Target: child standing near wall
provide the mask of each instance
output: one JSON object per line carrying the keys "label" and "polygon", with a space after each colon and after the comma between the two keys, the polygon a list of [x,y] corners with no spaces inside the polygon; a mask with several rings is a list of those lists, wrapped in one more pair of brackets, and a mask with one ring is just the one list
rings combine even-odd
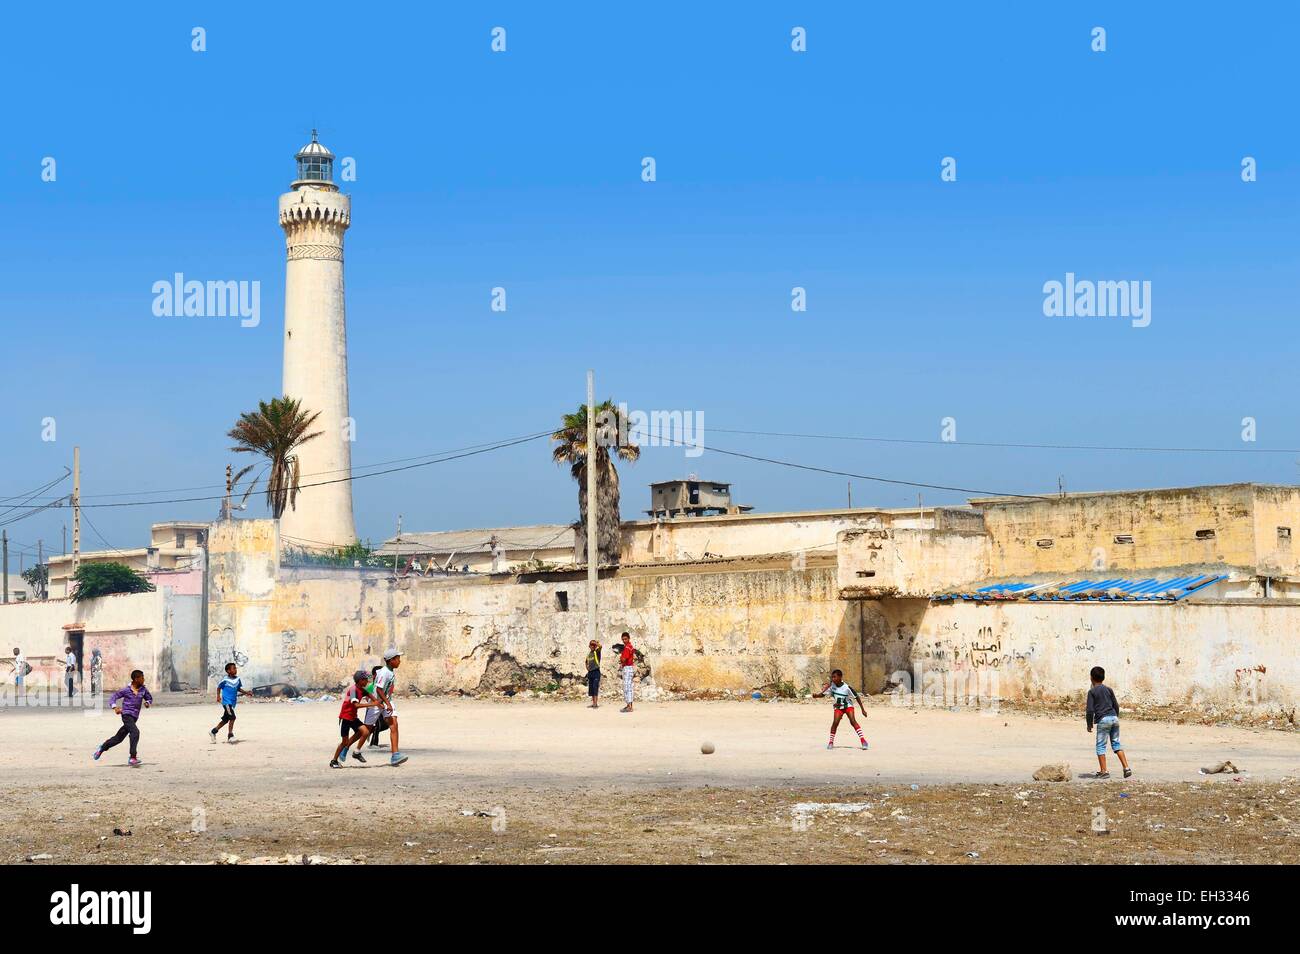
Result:
{"label": "child standing near wall", "polygon": [[144,685],[144,673],[137,669],[132,671],[130,684],[115,692],[109,702],[115,713],[121,717],[122,725],[114,736],[106,740],[93,753],[93,760],[99,760],[103,752],[115,746],[129,736],[130,740],[130,756],[128,761],[131,766],[139,766],[138,749],[139,732],[137,722],[141,712],[141,707],[151,707],[153,700],[151,693]]}
{"label": "child standing near wall", "polygon": [[[862,730],[855,717],[853,704],[854,700],[861,704],[860,696],[843,679],[842,670],[836,669],[831,672],[831,679],[818,693],[814,694],[813,698],[822,698],[829,693],[833,701],[834,714],[827,749],[833,749],[836,732],[842,718],[846,715],[859,738],[863,750],[869,749],[869,745]],[[862,715],[866,717],[865,708]]]}
{"label": "child standing near wall", "polygon": [[218,683],[218,695],[222,710],[222,715],[218,724],[210,730],[210,741],[215,745],[220,728],[228,726],[227,743],[234,743],[234,724],[236,720],[235,708],[240,695],[252,695],[251,691],[242,689],[242,682],[237,675],[237,665],[233,662],[228,662],[225,667],[226,676]]}
{"label": "child standing near wall", "polygon": [[620,672],[622,677],[625,702],[624,708],[618,711],[622,713],[629,713],[633,711],[635,667],[635,650],[629,633],[625,631],[621,635],[622,645],[620,649]]}
{"label": "child standing near wall", "polygon": [[1106,747],[1108,739],[1112,750],[1122,763],[1124,779],[1133,775],[1119,739],[1119,707],[1114,692],[1104,683],[1105,670],[1098,665],[1090,670],[1091,686],[1087,696],[1086,711],[1087,728],[1090,733],[1096,727],[1096,752],[1100,770],[1092,777],[1105,780],[1111,776],[1107,770]]}
{"label": "child standing near wall", "polygon": [[601,644],[596,640],[591,640],[589,644],[589,651],[585,660],[587,674],[588,694],[590,699],[589,708],[598,708],[601,678]]}

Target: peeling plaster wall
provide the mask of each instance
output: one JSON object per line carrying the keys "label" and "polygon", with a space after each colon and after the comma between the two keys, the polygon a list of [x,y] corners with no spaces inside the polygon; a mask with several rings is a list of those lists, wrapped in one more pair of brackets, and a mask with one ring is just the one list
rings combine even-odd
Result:
{"label": "peeling plaster wall", "polygon": [[984,579],[989,571],[989,538],[982,532],[885,528],[848,530],[839,533],[837,549],[838,579],[841,595],[846,597],[927,596],[959,584]]}
{"label": "peeling plaster wall", "polygon": [[[363,579],[355,575],[281,581],[269,623],[283,638],[250,640],[249,665],[260,665],[253,653],[270,649],[276,678],[303,687],[337,686],[355,668],[373,665],[390,643],[404,652],[403,679],[427,691],[480,690],[489,666],[506,660],[549,679],[581,676],[586,637],[586,591],[584,581],[509,582]],[[802,686],[817,681],[836,665],[858,679],[861,665],[855,606],[837,600],[832,569],[771,568],[737,572],[659,574],[601,579],[598,589],[601,640],[608,648],[626,628],[643,656],[642,676],[667,689],[746,689],[782,680]],[[569,610],[561,611],[559,593],[564,593]],[[612,672],[612,655],[607,653],[605,672]]]}
{"label": "peeling plaster wall", "polygon": [[[990,537],[991,575],[997,577],[1101,569],[1124,570],[1216,564],[1253,566],[1274,549],[1275,524],[1300,527],[1300,489],[1238,485],[1094,494],[1024,501],[971,501],[984,515],[984,523]],[[1264,501],[1273,538],[1256,544],[1256,499]],[[1213,539],[1197,539],[1196,532],[1213,529]],[[1132,544],[1116,544],[1116,535],[1131,535]],[[1288,561],[1294,572],[1295,557]]]}
{"label": "peeling plaster wall", "polygon": [[131,669],[140,668],[145,674],[146,682],[154,691],[172,689],[174,676],[182,680],[193,675],[198,655],[176,659],[172,651],[175,642],[196,644],[200,597],[177,593],[166,587],[148,593],[111,595],[76,604],[66,599],[0,605],[0,652],[9,657],[14,646],[20,647],[34,668],[29,685],[58,684],[63,676],[63,650],[68,641],[64,625],[76,623],[84,626],[83,675],[88,685],[91,650],[99,648],[104,664],[104,689],[113,690],[128,682]]}
{"label": "peeling plaster wall", "polygon": [[[289,682],[300,688],[338,687],[354,669],[375,665],[386,647],[394,644],[403,652],[402,681],[426,691],[479,690],[487,680],[520,672],[543,682],[582,675],[586,638],[586,586],[581,578],[518,583],[512,579],[390,579],[385,571],[275,568],[272,521],[240,521],[214,527],[211,544],[213,575],[209,613],[209,670],[215,674],[226,661],[235,660],[249,683]],[[861,678],[860,606],[838,599],[833,565],[796,568],[781,560],[728,566],[623,571],[601,578],[598,590],[601,639],[608,648],[626,628],[642,654],[642,680],[670,689],[746,689],[782,680],[801,686],[818,682],[835,666],[853,681]],[[607,653],[605,673],[613,673],[613,660]]]}
{"label": "peeling plaster wall", "polygon": [[1300,701],[1300,604],[1231,601],[1199,604],[992,604],[954,603],[928,606],[915,634],[908,662],[901,667],[923,682],[925,674],[955,681],[973,673],[996,673],[997,693],[1005,698],[1081,698],[1089,684],[1089,669],[1102,665],[1123,706],[1129,703],[1207,705],[1243,712],[1295,708]]}
{"label": "peeling plaster wall", "polygon": [[933,509],[900,511],[872,509],[849,510],[796,513],[770,513],[679,518],[659,521],[631,521],[623,523],[621,560],[625,564],[644,564],[701,559],[706,552],[730,558],[824,548],[833,553],[837,534],[841,531],[858,527],[931,526],[936,518]]}
{"label": "peeling plaster wall", "polygon": [[207,675],[210,686],[220,679],[225,663],[233,661],[241,667],[241,676],[248,685],[276,682],[276,650],[281,640],[278,634],[274,635],[270,624],[279,571],[279,539],[277,523],[272,520],[232,520],[213,523],[209,534],[209,562],[210,570],[208,616]]}

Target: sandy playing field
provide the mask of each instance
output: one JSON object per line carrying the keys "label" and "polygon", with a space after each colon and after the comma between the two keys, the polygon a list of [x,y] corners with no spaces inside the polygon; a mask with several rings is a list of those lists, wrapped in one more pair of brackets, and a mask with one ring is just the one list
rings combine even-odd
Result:
{"label": "sandy playing field", "polygon": [[[406,766],[388,767],[385,749],[367,748],[368,765],[327,766],[337,735],[337,702],[244,701],[239,708],[238,745],[210,744],[206,732],[219,716],[217,705],[188,696],[165,696],[140,720],[142,767],[127,768],[125,743],[93,763],[90,752],[119,725],[114,714],[50,709],[0,709],[1,859],[11,863],[47,853],[53,863],[214,861],[303,855],[362,862],[793,862],[845,858],[883,862],[1290,860],[1300,845],[1300,732],[1126,721],[1122,733],[1137,775],[1105,782],[1035,783],[1030,775],[1044,763],[1068,761],[1073,774],[1094,770],[1093,741],[1082,720],[1023,714],[900,708],[874,699],[865,725],[872,750],[863,753],[846,721],[831,752],[825,748],[830,706],[806,702],[669,702],[641,704],[631,716],[608,704],[593,712],[578,701],[403,699],[398,708]],[[1228,759],[1238,765],[1239,775],[1201,776],[1197,768]],[[1109,835],[1092,831],[1096,807],[1105,809]],[[714,755],[700,754],[704,740],[717,746]],[[795,809],[808,802],[839,806]]]}

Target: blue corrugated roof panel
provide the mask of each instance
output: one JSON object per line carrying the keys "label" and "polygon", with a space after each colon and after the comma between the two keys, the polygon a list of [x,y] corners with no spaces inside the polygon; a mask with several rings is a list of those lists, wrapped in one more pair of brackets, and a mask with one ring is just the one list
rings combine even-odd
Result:
{"label": "blue corrugated roof panel", "polygon": [[1177,577],[1165,580],[1154,578],[1116,578],[1100,580],[1064,580],[1057,584],[1018,582],[991,584],[974,590],[954,592],[940,595],[937,599],[959,599],[978,602],[1016,600],[1026,597],[1031,600],[1056,602],[1067,601],[1147,601],[1170,602],[1179,600],[1214,583],[1227,579],[1227,575],[1213,575],[1203,574]]}

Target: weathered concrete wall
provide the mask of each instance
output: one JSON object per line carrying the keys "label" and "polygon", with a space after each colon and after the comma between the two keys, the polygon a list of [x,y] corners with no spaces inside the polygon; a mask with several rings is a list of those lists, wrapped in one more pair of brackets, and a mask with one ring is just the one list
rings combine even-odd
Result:
{"label": "weathered concrete wall", "polygon": [[147,684],[154,689],[170,689],[176,677],[196,677],[197,654],[176,661],[172,654],[175,642],[196,644],[200,596],[177,594],[165,587],[150,593],[112,595],[80,603],[62,599],[0,606],[0,651],[7,655],[17,645],[34,667],[32,686],[62,680],[64,647],[67,643],[66,623],[84,625],[83,664],[87,672],[92,649],[99,648],[104,662],[105,689],[124,686],[132,669],[139,668],[145,673]]}
{"label": "weathered concrete wall", "polygon": [[[374,665],[389,644],[404,651],[403,681],[426,691],[474,691],[512,682],[545,684],[581,675],[586,639],[586,581],[576,576],[524,582],[505,579],[390,578],[386,572],[321,568],[276,568],[274,526],[268,521],[240,521],[214,528],[212,539],[212,599],[209,610],[209,670],[215,674],[226,661],[235,660],[250,683],[289,682],[300,688],[339,687],[354,669]],[[860,606],[838,600],[834,564],[825,559],[794,566],[790,560],[754,561],[697,567],[624,569],[601,578],[598,589],[601,639],[609,647],[626,628],[644,657],[643,673],[648,683],[671,690],[749,688],[787,680],[798,686],[814,684],[837,666],[852,680],[861,680]]]}
{"label": "weathered concrete wall", "polygon": [[891,596],[928,596],[960,584],[985,579],[989,573],[989,538],[984,533],[919,529],[885,528],[848,530],[840,533],[837,541],[838,583],[841,596],[876,598]]}
{"label": "weathered concrete wall", "polygon": [[1295,538],[1300,532],[1300,489],[1266,486],[1254,486],[1254,529],[1258,565],[1262,574],[1278,577],[1300,578],[1300,539]]}
{"label": "weathered concrete wall", "polygon": [[[356,667],[373,665],[388,644],[405,652],[405,679],[427,691],[478,690],[513,681],[553,682],[581,674],[586,638],[586,592],[583,580],[529,582],[391,580],[348,574],[297,571],[279,586],[270,624],[282,636],[275,662],[278,678],[303,686],[336,686]],[[800,571],[781,565],[742,571],[665,573],[607,576],[598,585],[601,640],[609,647],[626,628],[643,656],[649,681],[668,690],[748,689],[781,681],[808,686],[838,666],[854,679],[860,678],[861,659],[856,607],[836,599],[833,569],[822,567]]]}
{"label": "weathered concrete wall", "polygon": [[274,682],[277,638],[272,639],[270,622],[279,571],[279,539],[277,522],[270,520],[231,520],[213,523],[209,537],[210,579],[209,583],[207,677],[211,684],[220,678],[225,663],[233,661],[246,668],[243,674],[246,682],[253,685]]}
{"label": "weathered concrete wall", "polygon": [[[984,515],[985,526],[991,538],[991,570],[994,577],[1104,569],[1123,570],[1218,564],[1253,567],[1265,556],[1281,559],[1276,547],[1276,525],[1300,529],[1300,489],[1241,484],[1236,485],[1093,494],[1031,500],[971,501]],[[1273,535],[1257,543],[1257,524]],[[1297,565],[1293,554],[1284,561],[1293,574]],[[1198,539],[1197,531],[1213,531],[1213,538]],[[1131,536],[1133,543],[1116,543],[1116,536]]]}
{"label": "weathered concrete wall", "polygon": [[820,549],[833,553],[837,534],[851,528],[911,527],[930,526],[934,520],[934,509],[898,511],[875,509],[848,509],[795,513],[771,513],[681,518],[667,521],[632,521],[623,523],[622,563],[641,564],[702,559],[706,552],[729,558]]}
{"label": "weathered concrete wall", "polygon": [[1198,604],[991,604],[956,603],[928,605],[914,636],[904,668],[948,678],[989,671],[997,673],[998,694],[1005,698],[1055,699],[1078,696],[1088,688],[1090,667],[1101,665],[1121,701],[1215,707],[1245,712],[1262,708],[1292,710],[1300,703],[1300,603],[1232,601]]}

